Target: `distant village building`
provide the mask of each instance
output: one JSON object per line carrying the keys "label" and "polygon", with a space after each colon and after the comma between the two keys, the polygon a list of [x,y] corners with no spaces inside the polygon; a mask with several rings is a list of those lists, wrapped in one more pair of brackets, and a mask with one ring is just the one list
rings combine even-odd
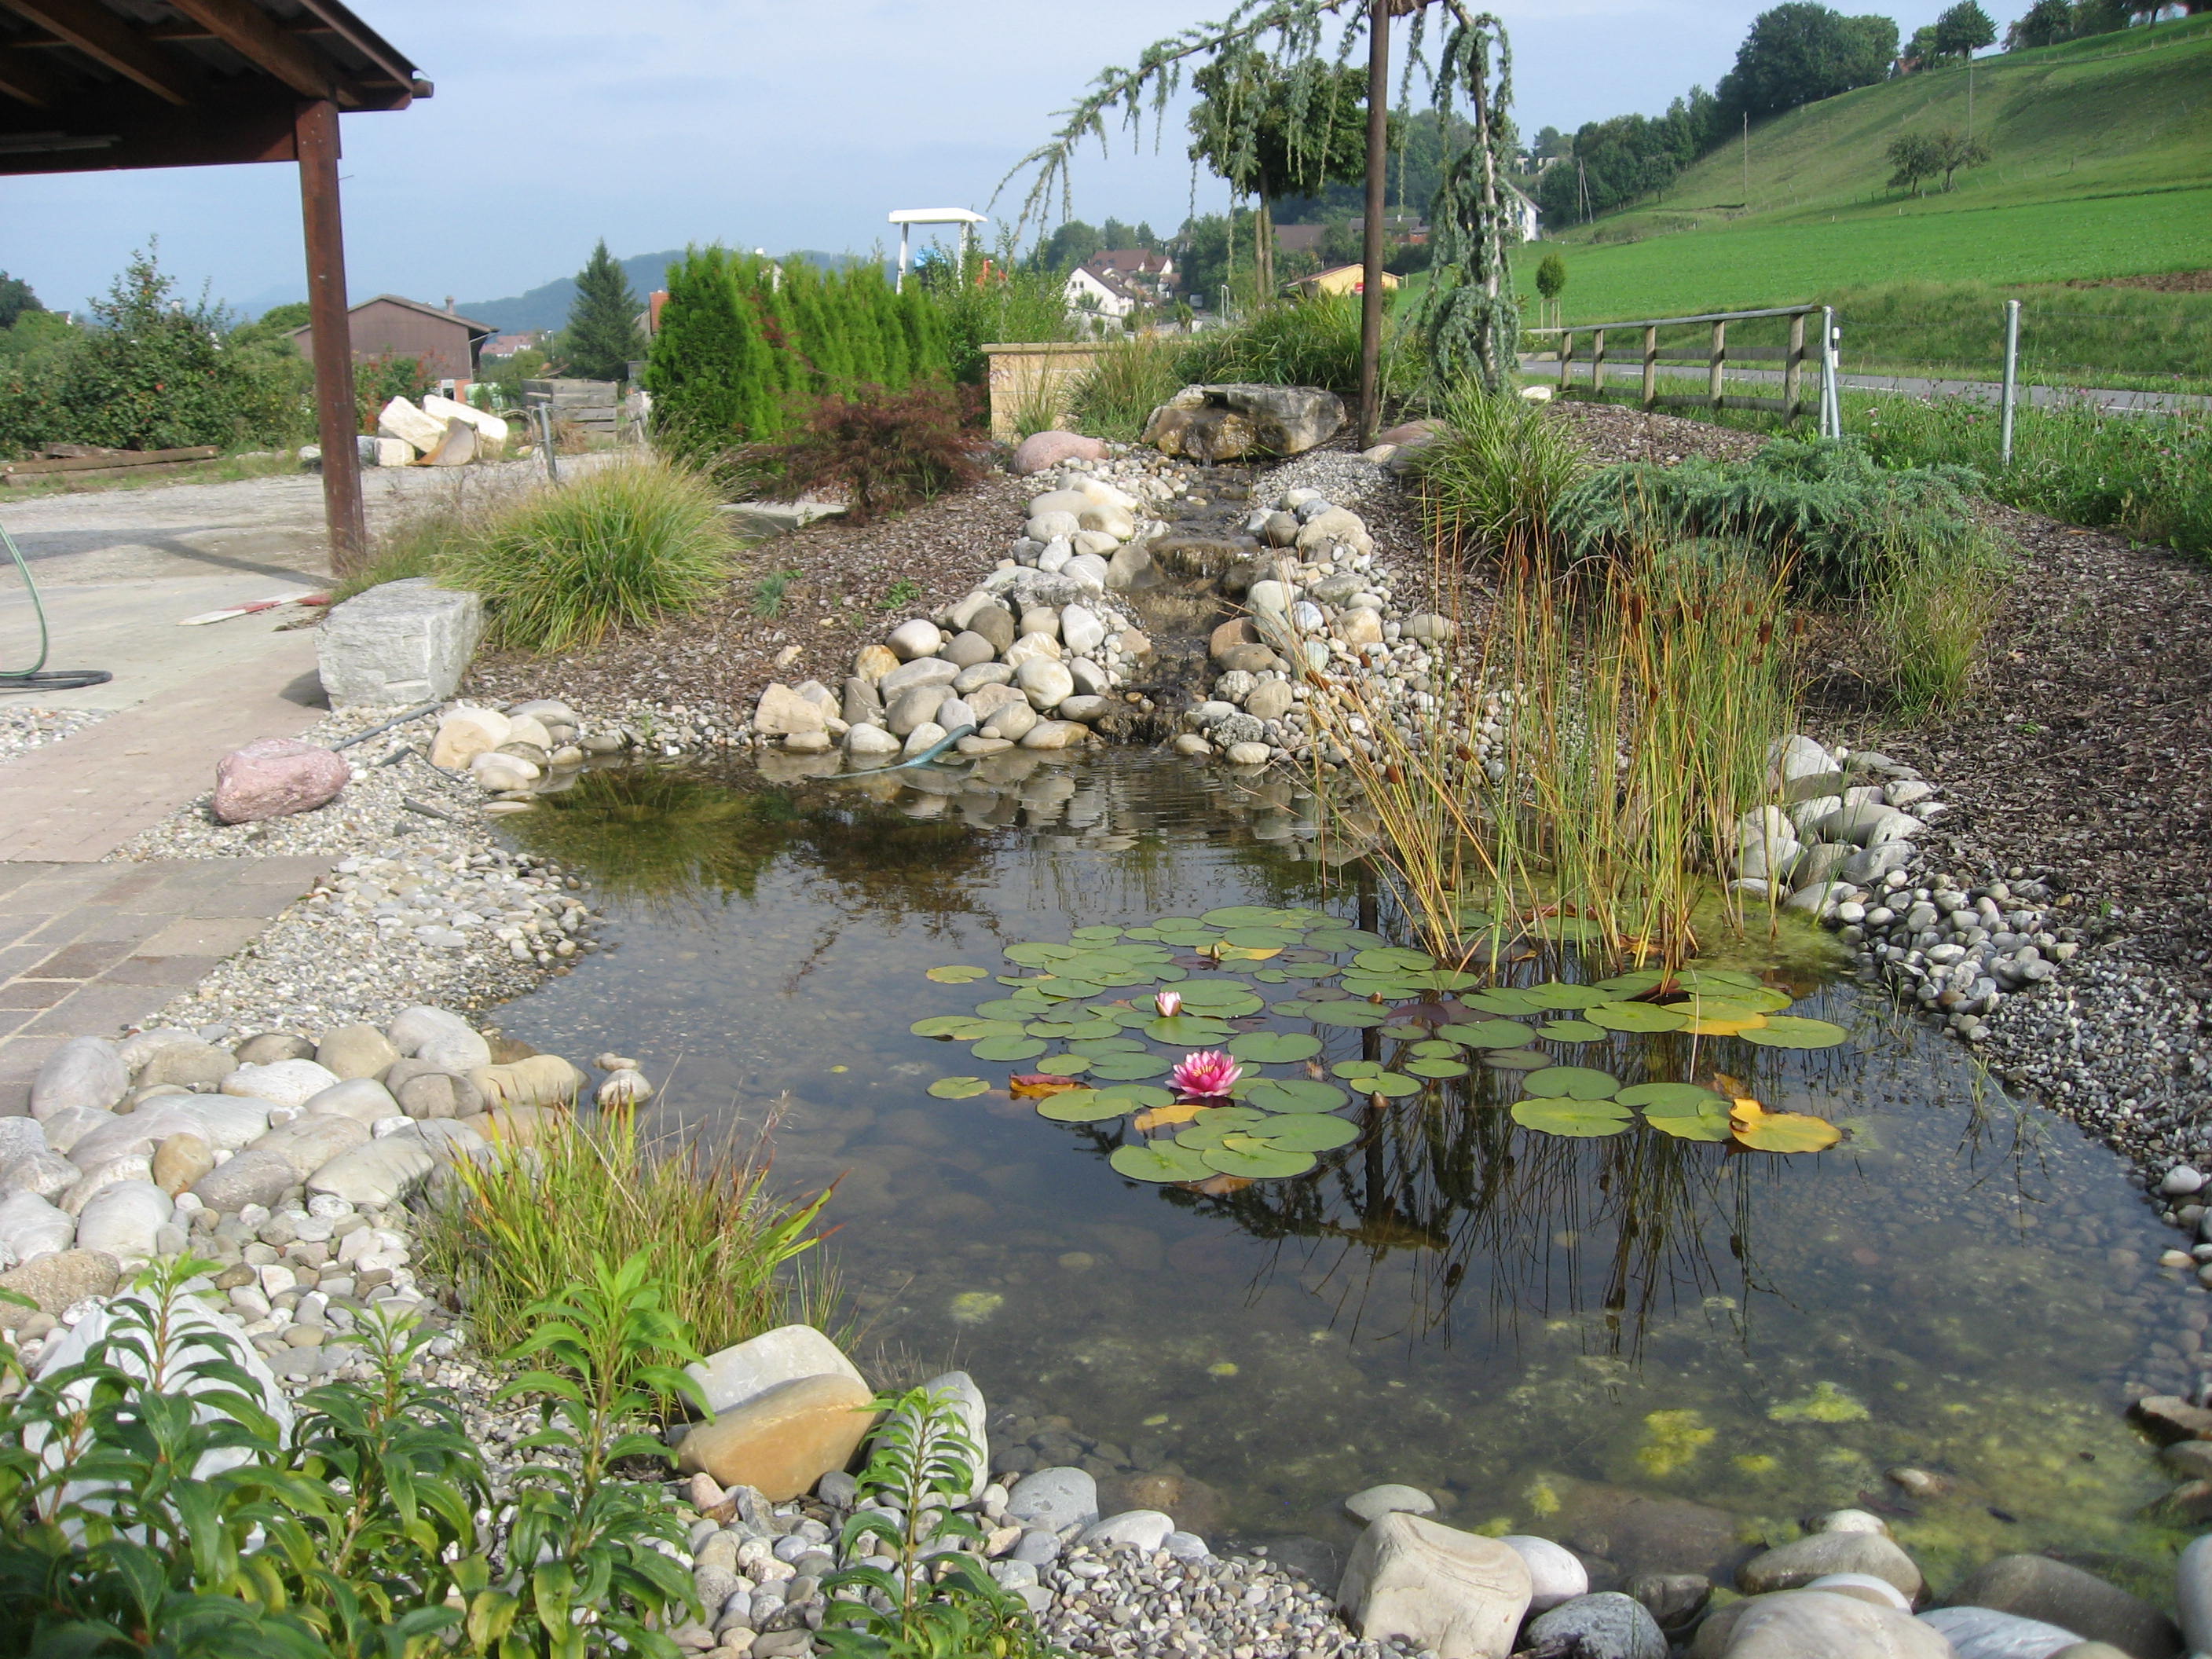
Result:
{"label": "distant village building", "polygon": [[1112,271],[1133,290],[1149,291],[1155,299],[1164,300],[1171,289],[1176,269],[1170,257],[1164,252],[1142,248],[1102,251],[1085,262],[1100,271]]}
{"label": "distant village building", "polygon": [[[490,325],[463,318],[454,313],[450,297],[444,310],[387,293],[355,305],[349,310],[349,331],[353,356],[356,362],[392,358],[421,359],[426,375],[432,380],[475,380],[482,348],[497,331]],[[313,359],[313,325],[290,331],[301,356]]]}
{"label": "distant village building", "polygon": [[[1359,264],[1343,264],[1318,272],[1297,283],[1295,288],[1310,295],[1318,294],[1325,295],[1358,294],[1364,292],[1364,268]],[[1382,273],[1382,285],[1385,292],[1395,290],[1401,285],[1401,278],[1387,270]]]}
{"label": "distant village building", "polygon": [[544,331],[525,331],[499,335],[483,342],[478,349],[478,360],[510,358],[524,350],[540,348],[545,337]]}
{"label": "distant village building", "polygon": [[1094,260],[1079,265],[1068,276],[1063,289],[1064,301],[1071,313],[1102,317],[1123,322],[1141,307],[1155,302],[1152,295],[1143,291],[1121,273]]}
{"label": "distant village building", "polygon": [[1503,185],[1507,210],[1518,241],[1524,243],[1539,240],[1539,209],[1531,198],[1509,182]]}

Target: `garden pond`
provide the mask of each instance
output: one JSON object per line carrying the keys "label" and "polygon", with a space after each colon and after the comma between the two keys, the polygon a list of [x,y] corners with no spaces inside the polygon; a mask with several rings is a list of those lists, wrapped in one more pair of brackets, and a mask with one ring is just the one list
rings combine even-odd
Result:
{"label": "garden pond", "polygon": [[[1645,982],[1559,988],[1578,969],[1511,940],[1496,975],[1435,978],[1363,860],[1335,857],[1304,783],[1126,750],[1069,762],[1018,753],[953,769],[833,779],[732,766],[598,770],[504,830],[592,882],[613,947],[497,1013],[508,1034],[572,1057],[617,1049],[665,1084],[647,1114],[655,1130],[741,1133],[776,1111],[774,1182],[795,1194],[839,1183],[826,1214],[862,1352],[890,1382],[965,1367],[993,1401],[998,1468],[1079,1462],[1213,1540],[1350,1541],[1341,1498],[1384,1480],[1421,1486],[1455,1526],[1554,1536],[1632,1572],[1724,1567],[1749,1538],[1835,1506],[1877,1507],[1938,1585],[1992,1554],[2045,1548],[2148,1589],[2179,1535],[2142,1517],[2169,1485],[2122,1414],[2128,1384],[2184,1387],[2210,1303],[2157,1258],[2169,1241],[2117,1158],[2058,1117],[2007,1098],[1963,1052],[1879,996],[1820,970],[1826,945],[1808,930],[1778,958],[1705,963],[1707,1007],[1656,1018]],[[1748,1101],[1838,1125],[1832,1150],[1778,1153],[1736,1144]],[[1187,1048],[1226,1048],[1240,1067],[1234,1091],[1193,1116],[1160,1086]],[[1884,1478],[1899,1465],[1938,1477],[1916,1496]]]}

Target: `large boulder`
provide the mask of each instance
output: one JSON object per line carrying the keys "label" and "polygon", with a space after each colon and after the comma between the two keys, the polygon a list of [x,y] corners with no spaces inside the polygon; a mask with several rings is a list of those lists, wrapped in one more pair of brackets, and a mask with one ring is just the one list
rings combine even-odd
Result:
{"label": "large boulder", "polygon": [[1095,461],[1107,459],[1107,445],[1095,438],[1069,431],[1055,430],[1032,434],[1018,447],[1010,463],[1010,469],[1017,477],[1028,477],[1072,459]]}
{"label": "large boulder", "polygon": [[824,1474],[847,1468],[876,1420],[872,1391],[861,1382],[842,1375],[821,1375],[786,1382],[691,1430],[678,1447],[679,1472],[687,1474],[707,1473],[723,1486],[751,1486],[772,1502],[784,1502],[811,1491]]}
{"label": "large boulder", "polygon": [[1343,403],[1335,394],[1316,388],[1248,385],[1188,386],[1152,412],[1141,441],[1170,455],[1180,455],[1204,464],[1256,456],[1293,456],[1323,444],[1340,428],[1346,416]]}
{"label": "large boulder", "polygon": [[341,1080],[313,1060],[295,1059],[259,1065],[243,1065],[224,1077],[220,1086],[222,1094],[272,1103],[279,1106],[301,1107],[319,1092],[334,1085]]}
{"label": "large boulder", "polygon": [[822,707],[783,684],[772,682],[763,690],[757,703],[754,717],[755,730],[763,736],[786,736],[824,731],[827,713]]}
{"label": "large boulder", "polygon": [[[44,1253],[0,1276],[0,1288],[29,1297],[37,1306],[29,1310],[11,1303],[0,1303],[0,1329],[19,1328],[34,1311],[57,1316],[83,1300],[112,1295],[121,1279],[122,1264],[115,1256],[96,1250],[69,1248],[66,1242],[60,1249]],[[10,1212],[23,1200],[17,1200],[3,1207]]]}
{"label": "large boulder", "polygon": [[1815,1534],[1764,1552],[1737,1569],[1737,1585],[1749,1595],[1800,1588],[1817,1578],[1835,1574],[1867,1574],[1894,1585],[1908,1600],[1917,1597],[1923,1587],[1923,1575],[1910,1556],[1889,1538],[1875,1533],[1838,1530]]}
{"label": "large boulder", "polygon": [[1918,1623],[1942,1634],[1959,1659],[2051,1659],[2075,1647],[2082,1639],[2078,1632],[2039,1620],[1978,1607],[1960,1606],[1934,1609],[1919,1616]]}
{"label": "large boulder", "polygon": [[317,632],[319,668],[324,689],[334,708],[355,705],[395,706],[441,701],[453,696],[484,629],[484,608],[477,594],[434,586],[428,579],[412,578],[379,585],[334,607]]}
{"label": "large boulder", "polygon": [[81,1249],[104,1253],[125,1262],[143,1261],[155,1255],[156,1234],[172,1218],[174,1205],[169,1193],[149,1181],[125,1179],[104,1187],[83,1208],[77,1220],[76,1243]]}
{"label": "large boulder", "polygon": [[46,1059],[33,1080],[30,1096],[31,1116],[44,1121],[69,1108],[108,1109],[123,1098],[131,1083],[113,1042],[88,1036],[66,1042]]}
{"label": "large boulder", "polygon": [[1814,1590],[1798,1590],[1748,1598],[1707,1615],[1689,1650],[1690,1659],[1957,1659],[1952,1645],[1938,1631],[1911,1616],[1844,1595]]}
{"label": "large boulder", "polygon": [[554,1106],[573,1104],[589,1079],[569,1061],[554,1054],[537,1054],[504,1064],[477,1066],[465,1075],[489,1108]]}
{"label": "large boulder", "polygon": [[331,750],[290,738],[261,738],[224,756],[218,764],[211,807],[217,820],[225,823],[254,822],[312,811],[336,798],[351,777],[347,762]]}
{"label": "large boulder", "polygon": [[207,1209],[221,1213],[234,1213],[251,1203],[273,1208],[290,1188],[300,1184],[301,1177],[290,1159],[276,1149],[249,1149],[240,1152],[201,1177],[189,1190]]}
{"label": "large boulder", "polygon": [[369,1024],[355,1024],[338,1028],[326,1033],[316,1049],[315,1061],[342,1080],[377,1078],[401,1056],[382,1031]]}
{"label": "large boulder", "polygon": [[866,1378],[835,1342],[811,1326],[795,1324],[777,1328],[744,1342],[728,1346],[685,1368],[699,1387],[708,1410],[717,1414],[732,1409],[783,1383],[810,1376],[837,1375],[866,1387]]}
{"label": "large boulder", "polygon": [[408,1130],[373,1139],[330,1160],[309,1177],[306,1184],[310,1194],[332,1195],[356,1205],[388,1206],[410,1196],[430,1175],[437,1162],[419,1130]]}
{"label": "large boulder", "polygon": [[1576,1597],[1530,1620],[1521,1648],[1528,1659],[1668,1659],[1668,1641],[1650,1612],[1634,1598],[1615,1591]]}
{"label": "large boulder", "polygon": [[2172,1621],[2152,1604],[2081,1569],[2039,1554],[2015,1554],[1999,1558],[1981,1566],[1954,1587],[1945,1599],[1947,1606],[1988,1608],[2078,1632],[2083,1638],[2105,1642],[2139,1659],[2173,1659],[2182,1651],[2182,1635]]}
{"label": "large boulder", "polygon": [[1464,1533],[1401,1511],[1385,1515],[1370,1525],[1351,1553],[1339,1592],[1339,1602],[1362,1639],[1379,1643],[1400,1637],[1443,1659],[1505,1659],[1529,1604],[1533,1582],[1521,1555],[1495,1539]]}

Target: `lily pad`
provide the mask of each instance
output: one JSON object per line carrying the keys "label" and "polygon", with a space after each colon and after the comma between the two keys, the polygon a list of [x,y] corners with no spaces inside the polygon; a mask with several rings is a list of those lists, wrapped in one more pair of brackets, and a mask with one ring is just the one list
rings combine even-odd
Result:
{"label": "lily pad", "polygon": [[1369,1096],[1379,1095],[1386,1098],[1401,1098],[1421,1093],[1424,1085],[1421,1080],[1397,1073],[1386,1072],[1376,1074],[1363,1076],[1353,1081],[1352,1086],[1358,1093]]}
{"label": "lily pad", "polygon": [[933,1097],[951,1099],[967,1098],[987,1092],[991,1085],[982,1079],[965,1076],[952,1076],[940,1079],[930,1085],[927,1092]]}
{"label": "lily pad", "polygon": [[1632,1114],[1612,1102],[1540,1097],[1516,1102],[1510,1109],[1511,1116],[1522,1127],[1542,1133],[1576,1138],[1598,1138],[1619,1133],[1631,1127]]}
{"label": "lily pad", "polygon": [[1376,972],[1402,971],[1417,972],[1431,970],[1438,966],[1434,957],[1425,952],[1401,947],[1382,946],[1359,951],[1353,959],[1356,967]]}
{"label": "lily pad", "polygon": [[1524,1091],[1530,1096],[1556,1097],[1584,1102],[1611,1099],[1620,1087],[1617,1078],[1592,1067],[1554,1066],[1532,1072],[1523,1079]]}
{"label": "lily pad", "polygon": [[1384,942],[1380,936],[1368,931],[1349,927],[1324,925],[1310,930],[1306,936],[1306,942],[1314,948],[1334,951],[1382,946]]}
{"label": "lily pad", "polygon": [[1220,1144],[1228,1135],[1251,1133],[1258,1125],[1273,1121],[1266,1114],[1247,1107],[1206,1109],[1174,1137],[1177,1144],[1194,1151],[1203,1151]]}
{"label": "lily pad", "polygon": [[1654,989],[1666,982],[1668,977],[1659,970],[1642,969],[1595,982],[1595,988],[1608,992],[1620,998],[1632,997]]}
{"label": "lily pad", "polygon": [[1555,981],[1527,988],[1523,994],[1540,1008],[1556,1010],[1573,1010],[1591,1007],[1615,1000],[1613,995],[1592,986]]}
{"label": "lily pad", "polygon": [[1072,941],[1082,943],[1099,943],[1110,942],[1121,937],[1123,931],[1120,927],[1102,924],[1081,927],[1072,930],[1070,936]]}
{"label": "lily pad", "polygon": [[984,1023],[975,1016],[942,1015],[929,1017],[913,1022],[908,1028],[912,1034],[926,1037],[969,1039],[979,1034],[969,1029]]}
{"label": "lily pad", "polygon": [[1000,1036],[984,1038],[975,1044],[970,1052],[976,1060],[995,1062],[1012,1062],[1029,1060],[1043,1054],[1048,1047],[1043,1041],[1024,1036]]}
{"label": "lily pad", "polygon": [[1234,1058],[1258,1064],[1286,1063],[1306,1060],[1322,1052],[1322,1040],[1308,1034],[1263,1031],[1243,1032],[1229,1040],[1226,1049]]}
{"label": "lily pad", "polygon": [[1126,1103],[1129,1109],[1137,1110],[1153,1109],[1170,1103],[1176,1097],[1170,1090],[1140,1083],[1123,1081],[1094,1088],[1102,1099],[1110,1098]]}
{"label": "lily pad", "polygon": [[1346,1103],[1349,1097],[1345,1090],[1331,1084],[1311,1079],[1259,1079],[1244,1091],[1243,1097],[1249,1104],[1271,1112],[1298,1114],[1333,1111]]}
{"label": "lily pad", "polygon": [[1470,1048],[1514,1048],[1533,1042],[1537,1034],[1528,1026],[1502,1019],[1473,1023],[1455,1023],[1438,1027],[1437,1036]]}
{"label": "lily pad", "polygon": [[1133,1180],[1160,1184],[1203,1180],[1216,1171],[1198,1152],[1169,1140],[1119,1146],[1110,1154],[1109,1163],[1116,1172]]}
{"label": "lily pad", "polygon": [[1133,1109],[1127,1102],[1106,1097],[1092,1089],[1078,1087],[1051,1095],[1040,1101],[1037,1109],[1038,1115],[1050,1121],[1071,1123],[1107,1121],[1122,1116]]}
{"label": "lily pad", "polygon": [[1269,907],[1243,905],[1215,908],[1202,914],[1199,920],[1210,927],[1224,928],[1269,926],[1276,924],[1283,915],[1280,910]]}
{"label": "lily pad", "polygon": [[1304,1017],[1318,1024],[1358,1028],[1377,1026],[1386,1024],[1390,1018],[1389,1011],[1379,1006],[1359,1001],[1309,1005],[1310,1011]]}
{"label": "lily pad", "polygon": [[1441,1038],[1431,1038],[1413,1042],[1409,1052],[1419,1058],[1447,1057],[1455,1058],[1464,1051],[1462,1046],[1457,1042]]}
{"label": "lily pad", "polygon": [[1505,1070],[1529,1072],[1552,1066],[1553,1062],[1550,1056],[1533,1048],[1492,1050],[1484,1054],[1484,1063],[1491,1067]]}
{"label": "lily pad", "polygon": [[1634,1085],[1619,1090],[1613,1097],[1622,1105],[1644,1109],[1650,1113],[1726,1109],[1728,1099],[1701,1085],[1683,1082],[1662,1081]]}
{"label": "lily pad", "polygon": [[963,984],[990,976],[991,970],[986,968],[961,964],[934,967],[926,971],[926,977],[938,983]]}
{"label": "lily pad", "polygon": [[1335,976],[1340,970],[1338,965],[1326,962],[1285,962],[1272,970],[1281,978],[1293,980],[1319,980]]}
{"label": "lily pad", "polygon": [[1524,992],[1509,988],[1497,988],[1468,994],[1461,999],[1471,1008],[1492,1014],[1513,1016],[1542,1012],[1542,1006]]}
{"label": "lily pad", "polygon": [[1255,1138],[1280,1151],[1311,1152],[1331,1151],[1353,1143],[1361,1133],[1359,1126],[1342,1118],[1327,1115],[1310,1115],[1277,1118],[1252,1132]]}
{"label": "lily pad", "polygon": [[1112,1054],[1095,1058],[1089,1074],[1095,1079],[1112,1081],[1133,1081],[1164,1075],[1170,1070],[1174,1062],[1165,1056],[1148,1052],[1137,1054]]}
{"label": "lily pad", "polygon": [[989,1000],[978,1005],[975,1012],[977,1017],[987,1019],[1024,1021],[1050,1011],[1055,1005],[1048,999],[1040,996],[1018,996]]}
{"label": "lily pad", "polygon": [[1255,1180],[1286,1178],[1304,1174],[1316,1167],[1317,1160],[1311,1152],[1283,1150],[1249,1136],[1227,1136],[1222,1144],[1200,1154],[1212,1171]]}
{"label": "lily pad", "polygon": [[1729,1112],[1736,1141],[1755,1150],[1779,1153],[1818,1152],[1835,1146],[1841,1139],[1840,1130],[1828,1121],[1806,1114],[1768,1112],[1757,1100],[1738,1099]]}
{"label": "lily pad", "polygon": [[1224,1021],[1192,1014],[1182,1014],[1155,1018],[1143,1027],[1147,1036],[1158,1042],[1194,1047],[1209,1046],[1222,1042],[1230,1036],[1235,1029]]}
{"label": "lily pad", "polygon": [[1724,1101],[1710,1109],[1654,1109],[1646,1111],[1645,1119],[1650,1127],[1675,1138],[1711,1143],[1726,1143],[1733,1138],[1733,1125]]}
{"label": "lily pad", "polygon": [[[1139,1039],[1116,1035],[1103,1036],[1079,1038],[1069,1042],[1068,1047],[1072,1052],[1091,1055],[1096,1058],[1115,1054],[1146,1053],[1145,1044]],[[1118,1031],[1119,1026],[1108,1020],[1108,1024]]]}
{"label": "lily pad", "polygon": [[1583,1020],[1568,1018],[1551,1021],[1540,1028],[1542,1036],[1548,1041],[1572,1043],[1579,1043],[1603,1040],[1609,1035],[1604,1029]]}
{"label": "lily pad", "polygon": [[1680,1011],[1658,1007],[1650,1004],[1623,1001],[1605,1003],[1583,1011],[1583,1018],[1588,1022],[1609,1030],[1648,1034],[1655,1034],[1679,1030],[1686,1024],[1686,1016]]}
{"label": "lily pad", "polygon": [[1416,1057],[1405,1061],[1403,1070],[1412,1076],[1435,1080],[1455,1079],[1468,1075],[1471,1068],[1466,1062],[1455,1059],[1441,1057]]}
{"label": "lily pad", "polygon": [[1063,1053],[1045,1057],[1036,1060],[1034,1069],[1042,1074],[1066,1077],[1080,1075],[1089,1071],[1094,1063],[1091,1057]]}
{"label": "lily pad", "polygon": [[1792,1049],[1814,1049],[1835,1046],[1846,1041],[1849,1034],[1843,1027],[1824,1020],[1804,1017],[1776,1015],[1768,1017],[1764,1026],[1741,1033],[1743,1040],[1761,1046]]}
{"label": "lily pad", "polygon": [[1397,1042],[1417,1042],[1427,1039],[1431,1028],[1426,1025],[1395,1020],[1377,1029],[1380,1037]]}
{"label": "lily pad", "polygon": [[1047,968],[1079,953],[1079,947],[1041,942],[1024,942],[1006,946],[1003,953],[1006,959],[1021,966],[1034,968]]}
{"label": "lily pad", "polygon": [[1380,1060],[1356,1059],[1336,1063],[1329,1068],[1334,1076],[1349,1080],[1368,1078],[1382,1074],[1387,1069]]}

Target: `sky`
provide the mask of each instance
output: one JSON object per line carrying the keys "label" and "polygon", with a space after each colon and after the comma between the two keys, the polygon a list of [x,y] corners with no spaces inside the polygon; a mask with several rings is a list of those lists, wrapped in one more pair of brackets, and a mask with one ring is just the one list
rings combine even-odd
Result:
{"label": "sky", "polygon": [[[894,240],[884,216],[892,208],[960,206],[1011,218],[1023,190],[993,191],[1102,66],[1132,61],[1147,43],[1224,10],[1224,0],[1120,0],[1085,9],[1038,0],[353,0],[356,11],[416,63],[437,91],[407,111],[344,117],[343,184],[350,296],[392,292],[429,301],[504,297],[576,270],[602,235],[619,257],[718,240],[747,246],[859,252]],[[71,309],[104,289],[133,250],[158,236],[161,261],[186,292],[254,308],[305,294],[295,168],[261,166],[0,179],[0,270],[27,280],[47,306]],[[1727,69],[1761,0],[1516,0],[1498,6],[1515,52],[1516,117],[1525,134],[1630,112],[1656,113],[1693,82],[1711,87]],[[1192,208],[1194,189],[1179,112],[1159,144],[1117,132],[1109,158],[1088,151],[1075,176],[1075,216],[1174,228]],[[1933,17],[1941,0],[1919,0],[1894,12],[1905,34]],[[1200,178],[1199,210],[1220,210],[1226,188]]]}

